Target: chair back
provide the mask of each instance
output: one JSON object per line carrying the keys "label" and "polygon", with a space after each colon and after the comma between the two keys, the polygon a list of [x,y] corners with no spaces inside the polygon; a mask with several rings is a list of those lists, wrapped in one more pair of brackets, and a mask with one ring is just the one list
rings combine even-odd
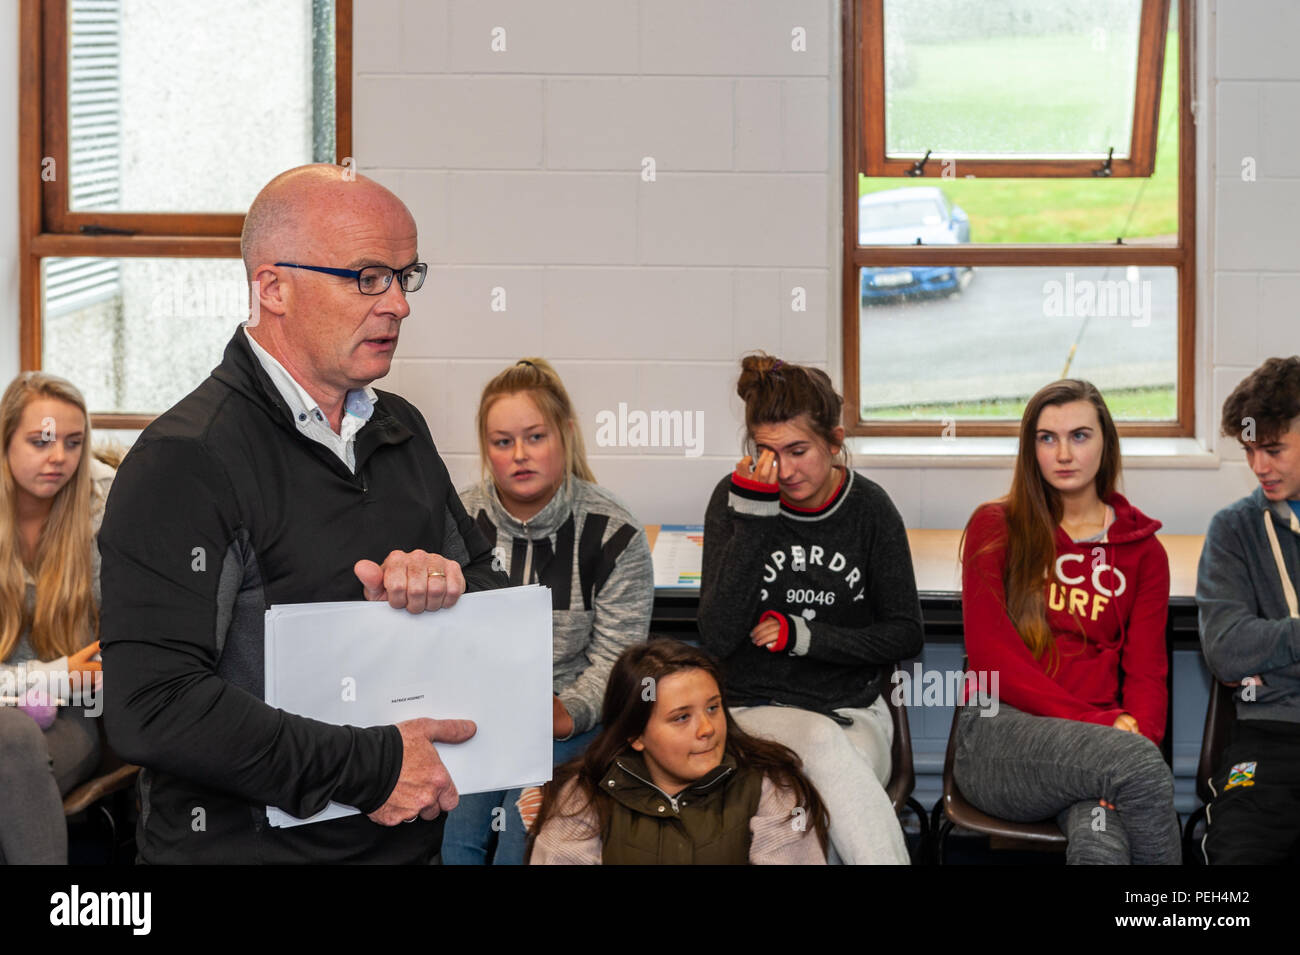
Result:
{"label": "chair back", "polygon": [[1235,702],[1233,698],[1233,689],[1214,679],[1212,685],[1207,708],[1196,778],[1196,792],[1202,802],[1208,804],[1214,797],[1209,784],[1223,752],[1231,736],[1236,720]]}
{"label": "chair back", "polygon": [[125,763],[108,744],[102,718],[96,720],[100,739],[100,763],[93,775],[70,791],[63,799],[64,816],[74,815],[84,811],[104,797],[133,785],[140,767]]}
{"label": "chair back", "polygon": [[[892,689],[898,685],[891,681],[886,689],[882,690],[891,714],[894,729],[891,753],[891,774],[886,790],[896,813],[901,812],[915,788],[915,778],[909,722],[905,703],[895,701]],[[896,663],[894,673],[900,669]]]}

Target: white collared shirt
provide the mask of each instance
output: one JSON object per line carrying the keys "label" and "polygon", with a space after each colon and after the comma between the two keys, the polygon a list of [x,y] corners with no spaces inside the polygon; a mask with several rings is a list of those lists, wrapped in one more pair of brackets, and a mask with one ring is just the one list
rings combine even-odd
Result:
{"label": "white collared shirt", "polygon": [[248,333],[248,327],[244,323],[243,330],[253,351],[291,411],[298,429],[302,434],[332,451],[355,473],[355,436],[371,417],[377,396],[372,387],[350,390],[345,397],[340,433],[335,433],[317,403],[294,377]]}

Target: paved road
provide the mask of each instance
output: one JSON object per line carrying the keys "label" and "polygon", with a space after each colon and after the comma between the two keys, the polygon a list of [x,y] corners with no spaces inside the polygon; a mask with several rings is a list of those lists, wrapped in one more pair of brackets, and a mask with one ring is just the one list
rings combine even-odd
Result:
{"label": "paved road", "polygon": [[1145,268],[1131,285],[1124,272],[1111,269],[977,268],[964,292],[948,298],[866,306],[861,309],[860,362],[863,406],[872,406],[1026,396],[1061,376],[1073,342],[1079,342],[1068,376],[1089,379],[1103,390],[1175,383],[1177,330],[1175,269]]}

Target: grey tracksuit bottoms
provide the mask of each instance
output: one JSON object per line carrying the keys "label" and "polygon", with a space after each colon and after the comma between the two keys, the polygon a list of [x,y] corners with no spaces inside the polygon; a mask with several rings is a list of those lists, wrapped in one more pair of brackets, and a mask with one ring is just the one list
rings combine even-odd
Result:
{"label": "grey tracksuit bottoms", "polygon": [[[1068,864],[1177,864],[1181,862],[1180,830],[1173,803],[1173,775],[1156,745],[1143,736],[1110,727],[1073,720],[1028,715],[1002,702],[991,716],[981,716],[978,707],[964,707],[958,719],[954,779],[967,800],[986,813],[1015,822],[1031,822],[1054,818],[1068,838]],[[1113,810],[1101,805],[1102,800],[1114,806]]]}

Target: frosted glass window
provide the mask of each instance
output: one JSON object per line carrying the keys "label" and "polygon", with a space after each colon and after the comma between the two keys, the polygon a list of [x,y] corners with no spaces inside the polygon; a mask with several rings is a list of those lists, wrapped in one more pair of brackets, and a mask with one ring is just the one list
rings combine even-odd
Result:
{"label": "frosted glass window", "polygon": [[221,0],[68,0],[69,209],[73,211],[200,213],[244,213],[262,185],[284,169],[314,161],[335,162],[334,3],[309,0]]}

